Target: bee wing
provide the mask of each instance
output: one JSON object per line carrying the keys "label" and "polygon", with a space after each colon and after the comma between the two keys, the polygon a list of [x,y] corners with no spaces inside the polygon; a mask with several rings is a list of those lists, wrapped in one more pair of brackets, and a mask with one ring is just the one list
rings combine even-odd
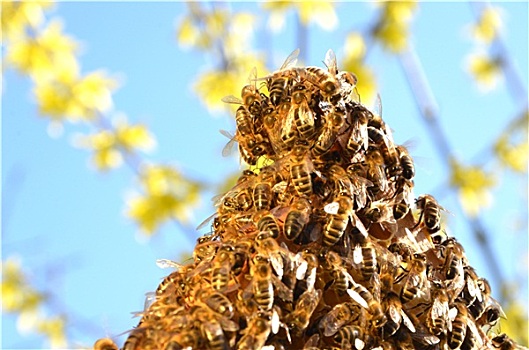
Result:
{"label": "bee wing", "polygon": [[278,314],[276,308],[274,308],[272,313],[271,322],[271,328],[273,333],[276,334],[279,332],[279,329],[281,325],[280,319]]}
{"label": "bee wing", "polygon": [[278,277],[273,274],[272,275],[272,281],[275,287],[276,287],[277,295],[282,299],[286,301],[293,301],[293,291],[281,281]]}
{"label": "bee wing", "polygon": [[222,135],[230,139],[228,143],[225,146],[222,151],[222,156],[226,157],[232,154],[235,148],[235,144],[237,141],[234,135],[225,130],[219,130]]}
{"label": "bee wing", "polygon": [[404,311],[405,310],[400,310],[400,315],[402,316],[402,320],[404,324],[410,331],[415,333],[416,331],[415,327],[412,321]]}
{"label": "bee wing", "polygon": [[278,253],[273,253],[269,255],[269,257],[270,261],[273,268],[280,280],[282,278],[284,271],[284,263],[282,258],[280,254]]}
{"label": "bee wing", "polygon": [[479,331],[477,327],[473,321],[469,319],[467,319],[467,326],[473,335],[479,346],[481,346],[483,345],[482,336]]}
{"label": "bee wing", "polygon": [[307,125],[314,126],[314,115],[312,111],[309,107],[306,101],[300,105],[297,109],[298,117],[300,119],[300,123],[304,125]]}
{"label": "bee wing", "polygon": [[360,245],[355,245],[354,249],[353,250],[353,262],[358,265],[359,264],[363,261],[362,249]]}
{"label": "bee wing", "polygon": [[230,96],[226,96],[221,99],[223,101],[221,102],[233,104],[238,104],[242,105],[243,103],[243,101],[239,98],[233,95],[228,95]]}
{"label": "bee wing", "polygon": [[235,332],[239,330],[239,325],[233,321],[223,316],[218,316],[216,317],[222,327],[224,331],[233,332]]}
{"label": "bee wing", "polygon": [[199,224],[196,228],[197,231],[205,227],[206,227],[206,225],[210,223],[213,218],[218,214],[216,212],[214,213],[206,218],[206,219]]}
{"label": "bee wing", "polygon": [[307,289],[309,290],[313,290],[316,280],[316,270],[317,270],[314,266],[314,269],[313,267],[308,275],[306,275],[306,279]]}
{"label": "bee wing", "polygon": [[373,111],[376,115],[382,117],[382,105],[381,98],[380,94],[377,93],[376,99],[374,104]]}
{"label": "bee wing", "polygon": [[280,71],[288,69],[292,67],[297,63],[300,50],[301,49],[297,48],[288,56],[282,65],[279,70]]}
{"label": "bee wing", "polygon": [[398,308],[394,305],[389,305],[388,309],[388,313],[392,321],[396,324],[400,324],[402,319],[402,316]]}
{"label": "bee wing", "polygon": [[318,333],[314,334],[305,342],[303,349],[310,349],[317,348],[320,340],[320,337]]}
{"label": "bee wing", "polygon": [[482,296],[481,291],[478,286],[475,280],[469,276],[467,276],[466,280],[466,285],[468,289],[469,295],[474,298],[477,298],[479,302],[482,302]]}
{"label": "bee wing", "polygon": [[328,70],[331,74],[336,75],[338,72],[337,61],[336,56],[333,50],[329,49],[326,53],[324,61],[324,63],[328,69]]}
{"label": "bee wing", "polygon": [[365,346],[365,342],[362,340],[358,338],[355,338],[355,339],[354,343],[355,349],[359,350],[363,350]]}
{"label": "bee wing", "polygon": [[252,83],[253,81],[254,85],[256,80],[257,80],[257,68],[254,66],[250,72],[250,74],[248,78],[248,82]]}
{"label": "bee wing", "polygon": [[301,253],[298,252],[295,257],[296,265],[297,265],[296,272],[296,278],[297,280],[301,280],[305,277],[308,267],[308,262],[304,259],[302,258]]}
{"label": "bee wing", "polygon": [[359,219],[358,218],[354,212],[355,211],[352,211],[349,216],[351,220],[351,222],[366,239],[368,236],[368,232],[361,220]]}
{"label": "bee wing", "polygon": [[164,269],[169,268],[173,268],[177,270],[181,269],[184,266],[180,264],[168,259],[157,259],[156,261],[156,265],[161,268]]}
{"label": "bee wing", "polygon": [[324,206],[324,211],[329,214],[335,215],[337,214],[340,207],[338,202],[333,202]]}
{"label": "bee wing", "polygon": [[146,295],[144,305],[144,311],[147,311],[152,304],[153,304],[156,299],[156,293],[154,292],[149,292],[144,295]]}
{"label": "bee wing", "polygon": [[351,298],[361,306],[365,308],[365,309],[369,309],[368,303],[366,301],[362,296],[352,288],[348,289],[347,288],[347,292]]}

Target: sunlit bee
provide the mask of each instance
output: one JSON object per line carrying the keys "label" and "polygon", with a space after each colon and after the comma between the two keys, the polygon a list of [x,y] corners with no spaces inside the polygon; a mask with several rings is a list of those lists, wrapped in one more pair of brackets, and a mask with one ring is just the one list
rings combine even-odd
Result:
{"label": "sunlit bee", "polygon": [[467,324],[469,321],[466,307],[460,303],[456,303],[455,306],[457,313],[452,321],[452,330],[448,338],[448,344],[450,348],[454,350],[460,348],[466,335],[467,329]]}
{"label": "sunlit bee", "polygon": [[166,346],[164,350],[179,350],[189,348],[197,348],[200,336],[200,335],[197,329],[189,329],[182,332],[172,335],[168,341]]}
{"label": "sunlit bee", "polygon": [[440,223],[441,217],[440,212],[442,208],[439,205],[433,196],[429,195],[422,195],[417,199],[416,204],[418,209],[421,210],[421,219],[423,219],[424,224],[430,234],[437,233],[440,229]]}
{"label": "sunlit bee", "polygon": [[296,64],[299,53],[299,49],[296,49],[288,56],[278,71],[274,72],[272,75],[265,78],[270,97],[270,100],[274,106],[278,106],[287,88],[288,84],[289,78],[294,78],[296,75],[293,70],[289,69]]}
{"label": "sunlit bee", "polygon": [[354,312],[354,306],[350,303],[341,303],[334,306],[328,313],[324,315],[319,324],[323,331],[323,335],[327,337],[335,335],[338,330],[358,317],[358,314]]}
{"label": "sunlit bee", "polygon": [[384,313],[381,305],[373,296],[371,292],[361,284],[357,283],[351,278],[350,280],[351,284],[351,288],[348,289],[347,292],[351,298],[361,306],[368,310],[371,315],[371,321],[374,326],[382,326],[386,321],[386,317]]}
{"label": "sunlit bee", "polygon": [[290,170],[290,174],[294,188],[295,188],[297,193],[302,196],[310,196],[312,193],[312,180],[311,180],[309,164],[307,158],[307,153],[309,146],[307,142],[303,140],[299,140],[292,149],[290,163],[291,161]]}
{"label": "sunlit bee", "polygon": [[252,261],[253,263],[250,270],[253,277],[252,286],[254,297],[258,305],[261,310],[271,310],[274,300],[274,292],[272,280],[272,270],[268,259],[261,255],[256,255]]}
{"label": "sunlit bee", "polygon": [[427,279],[426,272],[426,256],[418,254],[415,254],[410,262],[406,267],[409,266],[409,270],[401,266],[400,268],[405,271],[405,272],[395,278],[395,283],[398,283],[402,280],[404,280],[400,296],[404,303],[408,302],[416,297],[421,293],[425,283]]}
{"label": "sunlit bee", "polygon": [[507,350],[524,349],[521,347],[517,346],[517,344],[504,333],[501,334],[496,336],[491,341],[494,348],[501,350]]}
{"label": "sunlit bee", "polygon": [[353,154],[355,154],[362,149],[367,149],[369,137],[368,136],[368,111],[364,109],[359,107],[355,107],[351,114],[352,121],[351,126],[351,132],[346,145],[346,149]]}
{"label": "sunlit bee", "polygon": [[221,292],[225,292],[229,284],[230,276],[230,271],[231,267],[230,260],[231,256],[233,253],[233,248],[228,245],[223,245],[219,250],[216,256],[213,260],[213,263],[211,269],[211,284],[214,290]]}
{"label": "sunlit bee", "polygon": [[322,296],[322,290],[308,289],[299,297],[295,305],[294,309],[287,317],[287,324],[290,329],[296,334],[301,334],[307,327],[309,325],[310,319],[316,308],[319,303]]}
{"label": "sunlit bee", "polygon": [[136,328],[131,331],[124,344],[122,350],[138,350],[142,349],[142,343],[145,337],[146,329],[144,328]]}
{"label": "sunlit bee", "polygon": [[225,338],[223,330],[221,326],[218,322],[206,322],[202,324],[202,329],[205,336],[208,342],[208,348],[216,350],[223,350],[229,348]]}
{"label": "sunlit bee", "polygon": [[409,211],[409,206],[404,199],[394,204],[393,209],[393,216],[395,220],[399,220],[403,218]]}
{"label": "sunlit bee", "polygon": [[398,145],[400,146],[396,146],[396,149],[400,157],[400,164],[402,168],[402,175],[405,179],[410,180],[412,180],[415,174],[415,172],[414,163],[412,158],[409,154],[407,150],[404,146]]}
{"label": "sunlit bee", "polygon": [[314,114],[309,106],[308,101],[311,93],[307,92],[305,85],[300,84],[293,86],[292,99],[292,107],[291,109],[297,130],[301,138],[306,139],[311,138],[314,133]]}
{"label": "sunlit bee", "polygon": [[213,241],[214,242],[207,242],[196,246],[193,252],[193,257],[195,262],[199,262],[207,260],[211,260],[216,252],[221,242],[217,242]]}
{"label": "sunlit bee", "polygon": [[466,260],[463,247],[461,245],[454,237],[450,237],[441,244],[440,251],[441,256],[445,261],[443,269],[446,279],[451,280],[460,279],[462,284],[464,284],[464,274],[463,265]]}
{"label": "sunlit bee", "polygon": [[363,349],[364,343],[363,337],[364,333],[360,327],[356,325],[347,325],[349,326],[342,327],[334,337],[334,341],[340,344],[343,344],[344,339],[350,344],[354,346],[354,349]]}
{"label": "sunlit bee", "polygon": [[334,76],[320,67],[310,66],[309,67],[301,68],[296,69],[301,79],[309,82],[319,88],[321,93],[324,98],[330,99],[336,95],[337,95],[339,88],[338,82]]}
{"label": "sunlit bee", "polygon": [[318,157],[327,152],[333,145],[337,139],[338,133],[344,124],[345,119],[343,110],[336,108],[333,112],[326,116],[326,121],[322,128],[321,132],[316,140],[312,149],[312,152],[314,156]]}
{"label": "sunlit bee", "polygon": [[331,273],[334,278],[334,287],[340,296],[345,294],[350,284],[351,276],[343,265],[342,259],[340,255],[334,251],[328,251],[326,255],[327,268],[331,271]]}
{"label": "sunlit bee", "polygon": [[272,197],[273,173],[270,172],[274,171],[267,167],[261,170],[260,177],[261,181],[256,184],[253,191],[253,200],[256,210],[266,210],[270,209]]}
{"label": "sunlit bee", "polygon": [[405,243],[401,242],[396,242],[389,245],[388,250],[393,253],[398,255],[401,259],[404,262],[408,262],[412,259],[413,251],[411,247]]}
{"label": "sunlit bee", "polygon": [[252,118],[250,114],[244,106],[240,106],[237,110],[235,116],[236,126],[238,134],[243,137],[253,137],[253,132],[252,127],[253,123]]}
{"label": "sunlit bee", "polygon": [[307,199],[303,198],[298,198],[293,204],[290,211],[287,215],[285,220],[284,227],[285,235],[288,240],[293,240],[297,238],[303,230],[305,226],[308,222],[310,217],[310,212],[311,208],[310,204]]}
{"label": "sunlit bee", "polygon": [[277,107],[278,111],[278,118],[281,122],[280,129],[280,139],[282,143],[281,148],[286,149],[291,149],[296,141],[298,137],[298,132],[296,128],[295,115],[296,109],[292,107],[291,97],[285,97],[281,102],[279,106]]}
{"label": "sunlit bee", "polygon": [[268,258],[280,280],[283,276],[284,270],[284,263],[283,256],[287,254],[279,245],[276,240],[271,234],[270,231],[264,231],[259,233],[255,239],[257,252]]}
{"label": "sunlit bee", "polygon": [[266,214],[262,213],[258,213],[257,215],[258,219],[257,226],[259,231],[268,231],[270,232],[272,237],[275,238],[279,237],[281,233],[280,227],[278,223],[276,218],[270,213]]}
{"label": "sunlit bee", "polygon": [[251,318],[247,328],[244,330],[244,334],[237,344],[237,349],[240,350],[256,349],[260,349],[264,346],[267,339],[270,334],[272,324],[271,317],[263,312],[259,312]]}
{"label": "sunlit bee", "polygon": [[340,165],[336,164],[332,164],[329,168],[327,172],[330,179],[332,179],[335,184],[335,189],[334,193],[337,194],[346,196],[351,197],[355,189],[354,188],[350,178],[347,173]]}
{"label": "sunlit bee", "polygon": [[323,233],[323,241],[322,243],[324,247],[330,247],[336,244],[340,239],[345,231],[349,218],[353,209],[353,203],[350,197],[346,196],[339,196],[336,202],[338,206],[336,213],[332,214],[328,213],[327,216],[327,221],[324,228]]}
{"label": "sunlit bee", "polygon": [[114,341],[108,338],[101,338],[96,341],[93,347],[94,349],[95,350],[118,350],[118,346],[114,343]]}
{"label": "sunlit bee", "polygon": [[366,242],[366,244],[361,247],[362,259],[361,268],[361,272],[364,279],[369,280],[377,270],[377,255],[374,247],[371,242]]}
{"label": "sunlit bee", "polygon": [[229,319],[233,318],[234,312],[234,308],[231,302],[224,294],[217,292],[213,292],[208,294],[204,301],[207,306],[213,311],[218,314]]}
{"label": "sunlit bee", "polygon": [[432,302],[430,307],[427,312],[426,317],[426,325],[428,329],[432,334],[437,335],[446,332],[449,322],[449,300],[448,295],[445,288],[442,284],[437,282],[438,283],[432,283],[433,287],[431,293],[432,298]]}
{"label": "sunlit bee", "polygon": [[379,150],[375,148],[370,147],[365,154],[365,162],[367,166],[367,179],[369,180],[374,184],[368,189],[373,195],[377,195],[380,192],[385,192],[388,186],[388,182],[383,168],[385,163],[383,158]]}

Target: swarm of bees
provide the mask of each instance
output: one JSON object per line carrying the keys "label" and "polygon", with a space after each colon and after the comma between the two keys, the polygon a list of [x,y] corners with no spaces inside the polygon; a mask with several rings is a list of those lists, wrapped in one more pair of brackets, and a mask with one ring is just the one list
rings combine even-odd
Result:
{"label": "swarm of bees", "polygon": [[[338,70],[334,53],[330,50],[325,57],[326,67],[295,67],[297,49],[287,59],[279,70],[261,79],[252,71],[249,84],[242,89],[241,98],[230,96],[223,101],[239,104],[235,117],[236,132],[230,143],[237,141],[242,160],[255,166],[260,158],[267,161],[258,171],[244,170],[233,188],[220,197],[210,233],[198,239],[191,263],[183,265],[167,260],[158,260],[161,266],[175,268],[151,295],[137,327],[130,331],[122,350],[151,349],[175,350],[180,349],[354,349],[514,349],[518,346],[505,335],[492,335],[490,330],[504,314],[500,306],[492,296],[489,283],[470,266],[460,242],[441,231],[441,216],[443,209],[432,195],[413,196],[414,163],[405,146],[394,144],[390,129],[381,118],[380,106],[372,111],[359,102],[354,74]],[[116,344],[103,338],[95,347],[100,350],[118,349]]]}

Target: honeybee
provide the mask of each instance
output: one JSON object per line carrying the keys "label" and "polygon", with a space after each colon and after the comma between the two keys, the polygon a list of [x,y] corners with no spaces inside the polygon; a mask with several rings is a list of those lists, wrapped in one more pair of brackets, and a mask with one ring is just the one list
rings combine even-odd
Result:
{"label": "honeybee", "polygon": [[[362,276],[365,280],[369,280],[377,271],[377,253],[374,246],[370,241],[367,241],[362,244],[358,246],[361,251],[361,255],[362,259],[359,263]],[[354,262],[357,263],[357,261]]]}
{"label": "honeybee", "polygon": [[288,149],[292,148],[296,141],[297,137],[297,131],[295,127],[295,120],[294,116],[296,109],[292,107],[291,97],[287,97],[282,100],[280,105],[278,108],[278,114],[279,118],[282,122],[280,132],[280,139],[282,143],[281,148],[284,149]]}
{"label": "honeybee", "polygon": [[242,350],[259,349],[263,348],[265,343],[271,332],[272,324],[272,318],[266,313],[261,311],[251,317],[247,328],[243,331],[244,334],[237,344],[237,349]]}
{"label": "honeybee", "polygon": [[264,210],[268,210],[270,209],[273,197],[272,196],[272,188],[274,180],[272,170],[267,167],[262,169],[261,168],[260,177],[261,181],[256,184],[253,190],[253,200],[255,208],[259,211]]}
{"label": "honeybee", "polygon": [[416,332],[415,326],[412,321],[403,309],[401,301],[398,295],[392,292],[391,292],[384,297],[384,302],[386,309],[387,321],[384,326],[384,331],[387,336],[392,336],[398,331],[403,323],[410,332]]}
{"label": "honeybee", "polygon": [[184,331],[173,335],[169,339],[165,348],[165,350],[177,350],[190,348],[194,348],[198,347],[200,335],[199,331],[196,329],[188,329]]}
{"label": "honeybee", "polygon": [[298,140],[292,150],[290,162],[290,174],[294,188],[299,195],[304,196],[310,196],[312,193],[312,182],[310,174],[312,162],[309,164],[307,153],[310,144],[303,140]]}
{"label": "honeybee", "polygon": [[323,97],[329,100],[338,95],[339,89],[339,84],[335,77],[330,73],[319,67],[311,66],[307,66],[309,67],[295,69],[302,81],[307,81],[312,84],[318,87]]}
{"label": "honeybee", "polygon": [[421,195],[416,201],[417,208],[421,211],[419,222],[423,219],[424,224],[430,234],[434,234],[440,230],[440,221],[441,219],[440,212],[442,208],[437,202],[433,196],[429,195]]}
{"label": "honeybee", "polygon": [[315,118],[314,114],[309,106],[308,102],[310,98],[310,93],[306,91],[306,87],[302,84],[298,84],[294,86],[292,94],[292,105],[287,118],[293,118],[298,132],[302,139],[310,139],[314,133],[314,126]]}
{"label": "honeybee", "polygon": [[401,145],[397,146],[396,145],[396,150],[399,155],[400,167],[401,165],[402,171],[402,176],[407,180],[412,180],[415,175],[415,171],[413,159],[412,158],[405,147]]}
{"label": "honeybee", "polygon": [[496,349],[505,350],[527,349],[528,348],[524,347],[518,345],[504,333],[497,335],[493,338],[492,339],[492,344]]}
{"label": "honeybee", "polygon": [[118,350],[118,346],[114,343],[114,341],[109,338],[101,338],[96,341],[93,347],[94,349],[95,350]]}
{"label": "honeybee", "polygon": [[220,292],[224,292],[228,289],[228,285],[230,280],[231,262],[231,258],[234,249],[229,245],[223,245],[219,250],[212,262],[211,273],[211,284],[214,290]]}
{"label": "honeybee", "polygon": [[327,172],[329,177],[335,184],[335,189],[334,193],[346,196],[351,197],[354,191],[353,185],[347,173],[340,165],[336,164],[332,164],[329,168]]}
{"label": "honeybee", "polygon": [[451,325],[449,317],[449,298],[446,289],[440,281],[432,281],[431,285],[432,289],[431,293],[432,301],[430,308],[426,311],[426,321],[425,319],[426,326],[431,333],[435,335],[439,335],[446,332],[447,329],[451,329]]}
{"label": "honeybee", "polygon": [[380,304],[373,296],[371,292],[366,288],[362,285],[354,281],[354,279],[350,277],[350,282],[351,288],[348,289],[347,292],[352,299],[364,308],[368,310],[371,315],[371,322],[375,327],[379,327],[384,325],[386,321],[386,317]]}
{"label": "honeybee", "polygon": [[258,212],[255,216],[257,222],[257,226],[259,231],[266,231],[270,232],[273,238],[277,238],[281,235],[281,230],[277,220],[273,214],[264,212]]}
{"label": "honeybee", "polygon": [[297,199],[292,205],[290,212],[287,215],[284,225],[285,237],[289,240],[295,240],[300,234],[303,230],[305,226],[309,221],[310,217],[311,206],[307,199],[302,197]]}
{"label": "honeybee", "polygon": [[348,196],[344,195],[339,195],[335,202],[328,204],[324,208],[327,213],[327,221],[324,227],[323,234],[323,241],[322,243],[324,247],[330,247],[336,244],[343,235],[350,218],[351,220],[351,224],[365,237],[369,236],[365,228],[354,212],[352,199]]}
{"label": "honeybee", "polygon": [[258,306],[261,310],[271,310],[274,300],[274,291],[272,281],[272,270],[268,258],[262,255],[256,255],[252,260],[252,264],[250,267],[250,273],[253,278],[251,285],[255,301],[257,302]]}
{"label": "honeybee", "polygon": [[[424,293],[423,289],[427,281],[426,270],[427,267],[426,262],[426,257],[421,254],[414,254],[409,263],[404,263],[399,267],[405,272],[395,277],[395,283],[399,283],[403,281],[400,297],[404,303],[408,302],[415,298],[420,296]],[[404,264],[407,268],[403,267]]]}
{"label": "honeybee", "polygon": [[312,153],[315,157],[319,157],[328,151],[333,145],[337,139],[339,130],[343,127],[345,120],[345,112],[340,108],[335,108],[334,111],[326,115],[325,122],[321,132],[316,140],[312,149]]}
{"label": "honeybee", "polygon": [[357,325],[349,325],[342,327],[334,337],[334,341],[342,345],[342,349],[345,342],[353,346],[353,348],[358,350],[363,349],[365,345],[364,339],[364,333],[361,328]]}
{"label": "honeybee", "polygon": [[354,311],[358,308],[352,303],[346,303],[348,302],[335,305],[330,311],[323,316],[319,323],[320,328],[323,330],[323,336],[328,337],[335,335],[337,331],[345,325],[351,322],[357,318],[358,313]]}
{"label": "honeybee", "polygon": [[146,328],[139,328],[139,327],[132,330],[126,340],[123,346],[122,350],[138,350],[143,348],[145,338],[146,334]]}
{"label": "honeybee", "polygon": [[224,350],[228,348],[228,344],[226,340],[224,332],[221,326],[218,322],[211,322],[207,321],[202,323],[201,327],[202,331],[206,338],[208,342],[208,348],[218,350]]}
{"label": "honeybee", "polygon": [[448,343],[451,349],[455,350],[460,348],[465,338],[467,331],[467,324],[472,321],[469,319],[465,305],[460,303],[456,303],[453,309],[450,310],[450,313],[453,314],[452,321],[452,329],[448,337]]}
{"label": "honeybee", "polygon": [[351,113],[352,122],[350,135],[347,141],[346,148],[349,152],[353,155],[360,151],[361,149],[368,150],[368,143],[369,139],[368,134],[368,111],[362,106],[359,105],[354,107]]}
{"label": "honeybee", "polygon": [[287,324],[290,329],[294,331],[294,333],[300,335],[307,327],[310,321],[311,317],[319,303],[322,296],[322,291],[318,289],[307,289],[298,299],[295,306],[294,310],[287,316]]}
{"label": "honeybee", "polygon": [[367,167],[367,179],[373,183],[373,186],[368,189],[372,194],[374,197],[379,193],[384,193],[387,191],[388,185],[387,177],[386,177],[384,169],[385,162],[380,151],[375,148],[369,147],[365,154],[365,163]]}
{"label": "honeybee", "polygon": [[274,106],[278,106],[281,101],[285,91],[289,85],[289,81],[288,79],[295,76],[293,72],[290,68],[294,66],[297,62],[298,57],[299,53],[299,49],[296,49],[288,56],[278,71],[274,72],[272,75],[265,78],[270,97],[270,100]]}

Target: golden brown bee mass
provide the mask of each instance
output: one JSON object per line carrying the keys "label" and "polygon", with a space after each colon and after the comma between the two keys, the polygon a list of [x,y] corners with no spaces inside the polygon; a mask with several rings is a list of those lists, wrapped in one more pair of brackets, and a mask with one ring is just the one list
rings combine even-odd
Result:
{"label": "golden brown bee mass", "polygon": [[[455,238],[445,236],[441,226],[442,208],[432,195],[413,196],[414,163],[405,146],[394,144],[390,129],[380,115],[361,104],[355,89],[356,77],[351,73],[338,71],[335,54],[330,50],[325,57],[325,67],[296,68],[297,49],[287,59],[279,70],[261,79],[252,70],[250,83],[242,89],[241,98],[230,96],[223,101],[240,104],[235,115],[236,133],[230,142],[238,142],[241,158],[254,166],[262,156],[266,165],[254,171],[245,170],[234,187],[219,199],[211,233],[199,239],[193,253],[193,262],[184,265],[172,264],[177,269],[164,279],[154,294],[154,302],[145,309],[137,327],[131,330],[122,349],[262,349],[494,349],[515,348],[509,337],[489,334],[491,327],[504,313],[491,295],[489,285],[469,264],[462,246]],[[112,348],[112,343],[97,343],[98,348]],[[266,85],[268,93],[259,91]]]}

